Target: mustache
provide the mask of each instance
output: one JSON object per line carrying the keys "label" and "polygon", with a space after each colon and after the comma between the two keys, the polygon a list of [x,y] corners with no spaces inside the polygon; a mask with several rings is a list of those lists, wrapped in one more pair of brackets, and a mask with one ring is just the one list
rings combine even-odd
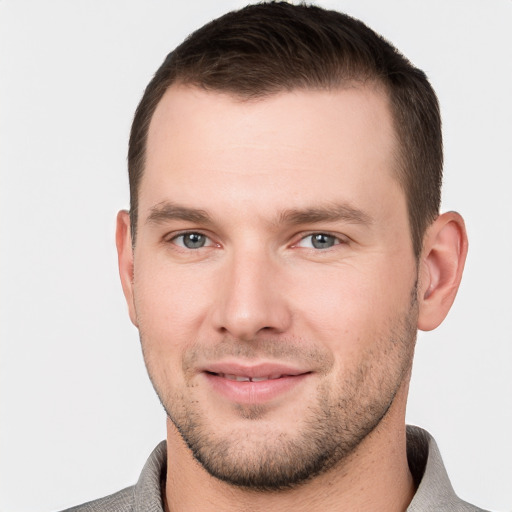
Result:
{"label": "mustache", "polygon": [[334,357],[331,351],[322,346],[315,345],[308,341],[295,338],[281,338],[261,337],[251,340],[239,340],[231,337],[227,337],[217,342],[197,341],[184,353],[182,361],[183,370],[187,372],[196,367],[209,363],[230,359],[243,360],[249,362],[253,362],[261,360],[272,362],[305,365],[321,373],[327,373],[334,364]]}

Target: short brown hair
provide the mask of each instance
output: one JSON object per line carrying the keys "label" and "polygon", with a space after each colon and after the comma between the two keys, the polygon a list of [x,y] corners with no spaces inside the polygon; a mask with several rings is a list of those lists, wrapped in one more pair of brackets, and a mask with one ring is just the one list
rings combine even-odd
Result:
{"label": "short brown hair", "polygon": [[212,21],[193,33],[167,57],[147,87],[135,114],[129,142],[128,161],[130,187],[132,240],[135,244],[139,185],[144,169],[148,130],[154,111],[165,92],[174,83],[196,86],[206,90],[227,92],[244,99],[258,99],[278,92],[298,89],[335,89],[347,83],[372,81],[383,85],[389,97],[398,144],[397,176],[406,196],[414,253],[419,255],[425,230],[439,214],[443,161],[441,123],[438,102],[434,91],[423,72],[415,67],[388,42],[360,21],[338,12],[307,5],[294,5],[284,2],[271,2],[252,5],[226,14]]}

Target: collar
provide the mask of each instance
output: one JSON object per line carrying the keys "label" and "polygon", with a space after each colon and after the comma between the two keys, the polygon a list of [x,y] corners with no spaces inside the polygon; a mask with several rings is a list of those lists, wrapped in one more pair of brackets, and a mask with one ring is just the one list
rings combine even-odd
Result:
{"label": "collar", "polygon": [[407,426],[407,454],[409,466],[417,487],[415,495],[406,512],[425,512],[430,511],[473,512],[484,511],[458,498],[451,484],[436,443],[432,436],[427,431],[415,426]]}

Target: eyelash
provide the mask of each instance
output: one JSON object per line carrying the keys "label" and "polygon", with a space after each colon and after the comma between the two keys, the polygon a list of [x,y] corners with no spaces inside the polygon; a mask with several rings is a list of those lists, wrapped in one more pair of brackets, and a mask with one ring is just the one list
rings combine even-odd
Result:
{"label": "eyelash", "polygon": [[[220,247],[220,244],[215,243],[209,236],[200,231],[184,231],[174,235],[165,241],[172,243],[182,250],[192,251],[213,246]],[[301,235],[299,240],[290,247],[294,248],[301,247],[301,243],[310,238],[312,247],[304,247],[304,248],[313,250],[316,252],[323,252],[333,248],[335,246],[347,244],[348,240],[344,237],[327,232],[319,231]],[[186,247],[184,241],[179,245],[176,241],[181,238],[183,240],[186,235],[197,235],[205,238],[205,245],[194,248],[190,247]],[[334,239],[334,242],[332,246],[323,248],[314,247],[313,236],[322,236]]]}
{"label": "eyelash", "polygon": [[312,237],[317,236],[322,236],[331,238],[335,241],[332,246],[326,248],[308,247],[305,248],[317,251],[326,251],[335,247],[339,245],[343,245],[348,243],[348,239],[345,237],[331,233],[322,231],[315,231],[301,236],[298,242],[293,245],[293,247],[300,247],[300,244],[309,238],[311,238],[311,245],[314,245]]}
{"label": "eyelash", "polygon": [[[167,241],[172,243],[181,249],[186,250],[196,250],[200,248],[206,247],[217,246],[219,247],[220,245],[213,242],[213,240],[209,236],[205,234],[200,231],[188,230],[190,231],[185,231],[175,234],[170,238]],[[197,235],[205,238],[209,242],[208,245],[202,246],[195,249],[186,247],[184,243],[180,244],[176,243],[177,239],[183,238],[188,235]]]}

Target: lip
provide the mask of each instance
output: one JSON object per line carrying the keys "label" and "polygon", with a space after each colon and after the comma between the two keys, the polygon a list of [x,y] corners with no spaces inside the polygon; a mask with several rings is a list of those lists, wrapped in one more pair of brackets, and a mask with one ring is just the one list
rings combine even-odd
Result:
{"label": "lip", "polygon": [[[242,404],[262,404],[273,400],[293,390],[312,374],[311,371],[281,364],[265,363],[254,365],[247,365],[236,363],[215,363],[203,368],[201,372],[214,392],[231,402]],[[244,377],[257,380],[244,381],[235,380],[236,377]],[[269,380],[261,380],[269,376]]]}

